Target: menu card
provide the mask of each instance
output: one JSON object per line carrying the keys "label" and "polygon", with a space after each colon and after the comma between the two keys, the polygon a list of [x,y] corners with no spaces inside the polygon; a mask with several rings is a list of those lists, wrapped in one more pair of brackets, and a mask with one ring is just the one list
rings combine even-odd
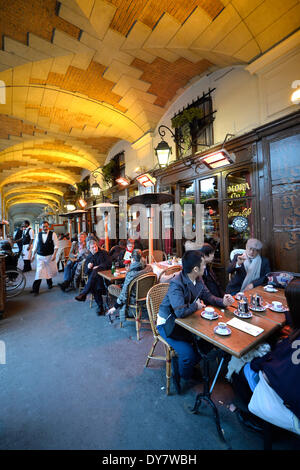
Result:
{"label": "menu card", "polygon": [[227,325],[231,326],[240,330],[253,336],[257,336],[262,333],[265,330],[259,327],[248,323],[244,321],[237,318],[232,318],[231,320],[227,322]]}

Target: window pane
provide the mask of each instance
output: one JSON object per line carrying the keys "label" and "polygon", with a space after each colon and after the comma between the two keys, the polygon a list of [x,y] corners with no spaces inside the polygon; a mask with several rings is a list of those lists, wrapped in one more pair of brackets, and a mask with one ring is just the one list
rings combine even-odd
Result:
{"label": "window pane", "polygon": [[218,199],[218,177],[211,177],[200,181],[200,199],[202,204],[204,204],[204,242],[209,243],[216,248],[215,255],[215,259],[219,260],[221,256],[220,251],[220,217]]}
{"label": "window pane", "polygon": [[195,241],[195,237],[193,237],[193,233],[195,236],[196,224],[196,215],[195,192],[195,186],[194,182],[192,183],[188,183],[180,186],[180,203],[182,214],[182,235],[183,247],[186,240],[191,240]]}
{"label": "window pane", "polygon": [[254,236],[254,222],[253,203],[251,199],[243,199],[228,202],[228,219],[229,241],[229,254],[233,249],[240,248],[245,248],[246,240]]}
{"label": "window pane", "polygon": [[[161,215],[162,213],[161,219],[162,223],[161,224],[161,233],[162,247],[163,251],[167,254],[176,254],[176,242],[174,238],[174,219],[173,204],[171,203],[161,205]],[[164,185],[160,187],[160,192],[165,192],[169,194],[173,194],[174,196],[175,190],[175,186],[169,186],[171,185],[164,186]]]}
{"label": "window pane", "polygon": [[226,179],[226,187],[227,197],[233,199],[244,197],[252,196],[253,193],[252,188],[251,173],[247,170],[242,170],[242,171],[229,174]]}

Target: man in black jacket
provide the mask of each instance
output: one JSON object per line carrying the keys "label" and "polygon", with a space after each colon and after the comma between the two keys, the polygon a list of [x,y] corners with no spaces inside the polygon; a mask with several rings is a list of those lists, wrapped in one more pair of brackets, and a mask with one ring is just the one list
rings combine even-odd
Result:
{"label": "man in black jacket", "polygon": [[91,253],[86,259],[85,266],[85,274],[88,274],[88,280],[82,292],[74,298],[78,301],[85,301],[87,296],[90,291],[94,296],[95,300],[98,306],[97,313],[100,316],[103,312],[103,305],[102,294],[105,294],[106,291],[103,279],[98,273],[100,271],[107,270],[111,268],[111,259],[106,251],[98,248],[98,244],[94,239],[90,239],[88,243],[88,247]]}
{"label": "man in black jacket", "polygon": [[213,305],[223,308],[234,303],[234,299],[229,295],[224,295],[223,299],[216,297],[210,293],[204,284],[201,278],[205,268],[204,254],[197,250],[192,250],[185,252],[182,261],[182,272],[177,276],[171,280],[169,289],[160,306],[157,321],[157,328],[162,337],[174,348],[177,353],[178,358],[179,376],[188,381],[192,377],[194,366],[199,362],[200,358],[193,346],[193,334],[176,324],[171,334],[167,332],[166,321],[169,316],[181,318],[187,317],[203,307],[202,300],[208,305]]}

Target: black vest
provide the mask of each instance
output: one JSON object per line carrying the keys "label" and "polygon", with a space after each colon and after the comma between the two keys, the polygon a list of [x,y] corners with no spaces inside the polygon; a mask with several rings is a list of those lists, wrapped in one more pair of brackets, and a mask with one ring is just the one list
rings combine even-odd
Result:
{"label": "black vest", "polygon": [[53,231],[49,231],[48,234],[47,238],[45,243],[43,243],[42,232],[39,232],[38,237],[37,250],[37,254],[43,256],[48,256],[53,254],[54,252],[54,245],[52,235]]}
{"label": "black vest", "polygon": [[31,238],[29,232],[31,229],[31,227],[29,227],[25,230],[24,230],[22,238],[22,244],[25,245],[29,245],[31,240]]}

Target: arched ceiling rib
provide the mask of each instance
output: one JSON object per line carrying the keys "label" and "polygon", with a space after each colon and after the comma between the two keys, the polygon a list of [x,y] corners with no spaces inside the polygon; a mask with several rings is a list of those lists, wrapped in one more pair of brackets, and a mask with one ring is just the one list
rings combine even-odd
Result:
{"label": "arched ceiling rib", "polygon": [[[26,183],[50,184],[55,186],[78,182],[83,169],[92,170],[103,164],[110,148],[120,139],[133,142],[155,127],[170,105],[195,78],[221,67],[237,64],[247,64],[300,27],[300,4],[298,0],[188,0],[62,0],[58,2],[54,0],[0,0],[0,79],[5,85],[5,98],[0,105],[0,187],[8,189],[7,185]],[[69,178],[59,178],[57,172],[69,173]],[[50,179],[49,170],[51,166],[56,177]],[[48,172],[38,175],[38,169],[44,168]],[[13,182],[13,173],[17,179]]]}

